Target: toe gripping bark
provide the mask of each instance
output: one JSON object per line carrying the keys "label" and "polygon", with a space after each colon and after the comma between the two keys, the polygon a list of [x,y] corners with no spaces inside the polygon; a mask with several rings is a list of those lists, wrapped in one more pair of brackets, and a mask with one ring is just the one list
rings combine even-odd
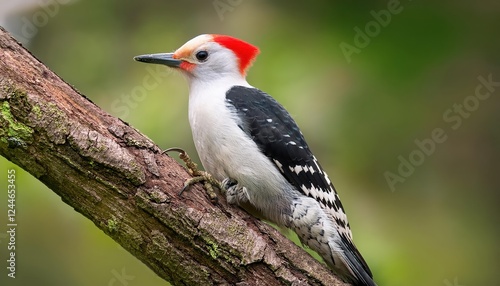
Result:
{"label": "toe gripping bark", "polygon": [[205,171],[198,170],[197,164],[193,162],[189,156],[184,150],[180,148],[174,147],[175,148],[170,148],[162,152],[164,154],[174,151],[179,153],[179,158],[182,159],[185,164],[188,171],[192,177],[184,182],[184,187],[180,190],[179,195],[183,195],[181,194],[188,189],[193,185],[197,183],[203,183],[205,189],[208,197],[214,203],[218,202],[218,198],[216,193],[214,187],[220,190],[223,190],[221,183],[219,181],[212,177],[212,175]]}

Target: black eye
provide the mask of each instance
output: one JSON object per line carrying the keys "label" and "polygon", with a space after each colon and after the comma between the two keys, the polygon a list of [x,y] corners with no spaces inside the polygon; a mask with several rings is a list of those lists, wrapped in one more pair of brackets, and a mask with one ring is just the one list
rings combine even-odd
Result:
{"label": "black eye", "polygon": [[200,51],[196,53],[196,58],[200,61],[205,61],[208,57],[208,52],[206,51]]}

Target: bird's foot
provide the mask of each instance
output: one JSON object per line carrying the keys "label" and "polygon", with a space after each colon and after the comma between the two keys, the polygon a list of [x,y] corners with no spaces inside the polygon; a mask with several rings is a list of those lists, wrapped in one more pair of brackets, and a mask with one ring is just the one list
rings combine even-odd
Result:
{"label": "bird's foot", "polygon": [[240,205],[241,204],[246,203],[249,201],[248,197],[248,193],[246,188],[239,185],[238,182],[230,178],[227,178],[223,180],[221,184],[222,188],[220,190],[226,194],[227,202],[230,204]]}
{"label": "bird's foot", "polygon": [[203,183],[204,187],[209,198],[212,202],[216,203],[218,200],[214,187],[220,190],[223,188],[220,182],[214,178],[208,172],[199,170],[197,164],[193,162],[187,153],[183,149],[174,147],[165,150],[161,153],[167,153],[173,151],[179,152],[179,158],[183,160],[189,173],[193,177],[185,181],[182,189],[180,190],[179,195],[183,195],[181,194],[188,189],[193,185],[197,183]]}

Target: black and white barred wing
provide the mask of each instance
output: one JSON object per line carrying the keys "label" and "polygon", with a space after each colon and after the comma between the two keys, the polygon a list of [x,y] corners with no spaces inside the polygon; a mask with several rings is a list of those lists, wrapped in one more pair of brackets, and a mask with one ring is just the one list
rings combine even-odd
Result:
{"label": "black and white barred wing", "polygon": [[330,214],[337,224],[341,242],[344,246],[346,258],[346,263],[356,277],[365,277],[366,281],[371,281],[371,271],[352,241],[352,236],[344,209],[332,183],[310,150],[296,123],[282,106],[269,95],[257,89],[240,86],[234,86],[226,94],[226,101],[229,107],[235,110],[242,119],[240,127],[257,145],[264,154],[273,162],[288,181],[305,195],[317,200],[323,209]]}
{"label": "black and white barred wing", "polygon": [[339,231],[349,240],[353,239],[342,204],[331,182],[310,150],[303,136],[295,122],[282,106],[269,95],[257,89],[239,86],[235,86],[227,92],[226,97],[228,104],[232,105],[244,120],[241,127],[254,141],[265,155],[273,162],[289,182],[304,194],[317,200],[320,204],[334,219],[339,227]]}

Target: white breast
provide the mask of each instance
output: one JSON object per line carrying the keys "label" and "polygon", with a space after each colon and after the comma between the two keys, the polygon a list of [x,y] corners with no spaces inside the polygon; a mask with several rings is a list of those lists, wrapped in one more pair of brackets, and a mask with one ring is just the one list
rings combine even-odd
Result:
{"label": "white breast", "polygon": [[281,212],[275,202],[283,203],[283,208],[288,208],[291,202],[290,191],[293,187],[288,183],[275,166],[259,149],[255,142],[248,137],[237,125],[238,120],[236,115],[227,108],[225,99],[226,91],[235,85],[251,87],[244,79],[237,80],[233,78],[228,80],[221,79],[217,82],[198,82],[191,85],[189,104],[189,119],[192,131],[194,143],[204,168],[218,180],[222,180],[228,177],[235,180],[242,186],[247,187],[250,203],[259,209],[267,216],[276,219],[275,212]]}

